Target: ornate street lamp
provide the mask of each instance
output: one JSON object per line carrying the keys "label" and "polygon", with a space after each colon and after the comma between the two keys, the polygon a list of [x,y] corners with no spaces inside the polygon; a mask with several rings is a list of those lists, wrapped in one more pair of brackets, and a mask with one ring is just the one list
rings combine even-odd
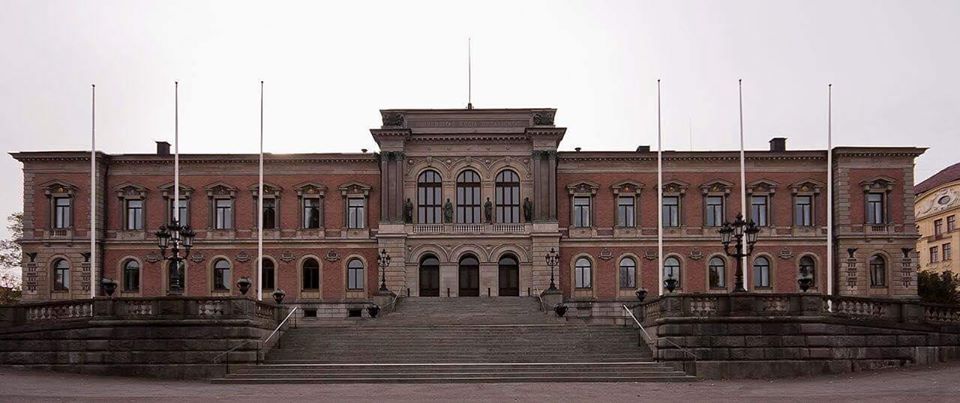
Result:
{"label": "ornate street lamp", "polygon": [[[170,280],[170,287],[168,295],[181,295],[183,291],[181,283],[183,276],[181,262],[189,256],[196,233],[191,229],[189,225],[181,226],[175,219],[172,223],[165,225],[161,225],[159,229],[155,234],[157,238],[163,260],[168,261],[171,267]],[[171,248],[171,254],[167,255],[167,248]],[[184,254],[181,256],[181,248]]]}
{"label": "ornate street lamp", "polygon": [[381,283],[379,291],[383,292],[387,292],[389,291],[385,283],[385,272],[390,263],[391,258],[385,249],[382,249],[378,257],[378,265],[381,270]]}
{"label": "ornate street lamp", "polygon": [[[743,215],[738,213],[736,219],[733,223],[725,222],[719,230],[724,248],[725,253],[729,256],[735,258],[737,263],[736,280],[734,292],[745,292],[743,285],[743,258],[751,255],[757,240],[757,235],[760,230],[752,220],[744,220]],[[732,252],[729,246],[735,240],[735,246]],[[746,237],[746,248],[744,248],[744,237]]]}
{"label": "ornate street lamp", "polygon": [[553,291],[557,290],[555,283],[554,270],[558,264],[559,260],[558,255],[554,248],[550,248],[552,249],[545,255],[546,264],[550,267],[551,271],[550,284],[548,290]]}

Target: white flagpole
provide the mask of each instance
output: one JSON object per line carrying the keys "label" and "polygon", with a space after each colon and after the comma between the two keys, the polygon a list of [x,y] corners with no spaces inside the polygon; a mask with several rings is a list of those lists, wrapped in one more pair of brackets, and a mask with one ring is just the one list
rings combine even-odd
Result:
{"label": "white flagpole", "polygon": [[[175,176],[174,185],[173,218],[178,225],[184,225],[180,221],[180,214],[179,203],[180,199],[179,178],[179,143],[178,100],[178,82],[175,80],[175,127],[174,150],[174,171]],[[184,287],[180,289],[181,295],[185,295],[186,282],[182,280],[186,273],[181,273],[178,277],[179,281],[183,281]],[[170,231],[174,240],[179,239],[179,231]],[[173,268],[179,271],[180,267]]]}
{"label": "white flagpole", "polygon": [[260,140],[259,163],[259,176],[258,199],[258,247],[257,286],[257,300],[262,302],[263,264],[263,202],[264,182],[263,178],[264,174],[263,133],[263,81],[261,81],[260,96]]}
{"label": "white flagpole", "polygon": [[832,84],[828,84],[828,132],[827,141],[828,145],[827,150],[827,220],[827,283],[826,287],[827,295],[833,295],[833,203],[832,147]]}
{"label": "white flagpole", "polygon": [[[746,203],[745,160],[744,142],[743,121],[742,87],[742,79],[738,79],[739,99],[739,109],[740,131],[740,177],[741,187],[740,191],[741,201],[741,213],[746,221],[751,218],[747,215]],[[743,256],[742,261],[742,266],[744,271],[743,278],[744,289],[749,290],[749,274],[747,258]]]}
{"label": "white flagpole", "polygon": [[96,153],[95,128],[95,84],[91,85],[92,92],[91,115],[91,153],[90,176],[90,249],[90,297],[95,298],[97,294],[97,280],[96,237]]}
{"label": "white flagpole", "polygon": [[663,205],[663,187],[662,164],[662,137],[661,114],[661,99],[660,78],[657,82],[658,93],[657,94],[657,113],[658,135],[657,160],[657,185],[658,207],[658,250],[657,254],[658,264],[658,274],[659,286],[658,284],[659,295],[663,295],[663,284],[664,280],[663,275]]}

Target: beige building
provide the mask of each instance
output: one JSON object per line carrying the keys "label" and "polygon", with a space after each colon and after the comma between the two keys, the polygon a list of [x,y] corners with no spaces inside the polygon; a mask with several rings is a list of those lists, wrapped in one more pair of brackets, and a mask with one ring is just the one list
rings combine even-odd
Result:
{"label": "beige building", "polygon": [[958,220],[960,220],[960,162],[945,169],[916,186],[917,194],[915,212],[920,235],[917,244],[919,255],[920,270],[949,271],[960,272],[960,266],[957,262],[957,252],[960,247],[960,231],[958,231]]}

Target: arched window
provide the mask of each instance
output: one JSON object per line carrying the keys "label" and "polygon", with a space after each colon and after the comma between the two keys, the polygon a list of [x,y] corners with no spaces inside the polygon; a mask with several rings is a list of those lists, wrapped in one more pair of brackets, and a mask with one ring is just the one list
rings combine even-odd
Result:
{"label": "arched window", "polygon": [[140,264],[135,260],[131,259],[126,261],[123,267],[123,290],[133,292],[139,291],[140,285]]}
{"label": "arched window", "polygon": [[664,279],[672,278],[677,281],[676,287],[679,288],[681,287],[681,271],[680,263],[678,259],[674,257],[669,257],[664,260]]}
{"label": "arched window", "polygon": [[215,290],[229,290],[231,283],[231,264],[225,259],[220,259],[215,262],[214,266],[213,281]]}
{"label": "arched window", "polygon": [[302,264],[302,286],[304,290],[319,290],[320,286],[320,268],[319,263],[316,259],[308,258]]}
{"label": "arched window", "polygon": [[519,176],[513,171],[508,169],[502,171],[496,176],[495,183],[495,191],[496,219],[498,223],[518,223],[521,221],[520,200],[520,185]]}
{"label": "arched window", "polygon": [[886,266],[885,259],[880,255],[874,255],[870,260],[869,264],[870,268],[870,279],[872,287],[886,287]]}
{"label": "arched window", "polygon": [[719,257],[715,257],[710,260],[708,266],[709,274],[709,287],[713,289],[720,289],[725,288],[725,261]]}
{"label": "arched window", "polygon": [[815,286],[816,282],[816,273],[814,260],[810,256],[805,256],[800,259],[799,264],[799,271],[801,276],[808,276],[812,281],[812,285]]}
{"label": "arched window", "polygon": [[68,291],[70,286],[70,269],[69,262],[65,259],[58,259],[54,264],[53,269],[54,273],[53,278],[54,278],[53,287],[54,291]]}
{"label": "arched window", "polygon": [[418,178],[418,193],[417,197],[418,209],[418,223],[425,224],[437,224],[442,222],[442,207],[441,184],[441,178],[440,174],[433,170],[428,170],[421,173]]}
{"label": "arched window", "polygon": [[352,259],[348,262],[347,269],[347,275],[348,281],[347,288],[350,290],[362,290],[364,287],[364,267],[363,262],[359,259]]}
{"label": "arched window", "polygon": [[636,288],[636,263],[633,258],[625,257],[620,260],[619,265],[619,270],[620,288],[627,289]]}
{"label": "arched window", "polygon": [[480,177],[474,170],[466,170],[458,174],[456,188],[456,219],[458,223],[469,223],[467,224],[481,223],[481,208]]}
{"label": "arched window", "polygon": [[754,264],[754,288],[770,288],[770,265],[769,261],[766,257],[760,256],[755,259]]}
{"label": "arched window", "polygon": [[574,274],[575,276],[575,288],[592,288],[592,266],[590,260],[585,258],[580,258],[576,261]]}
{"label": "arched window", "polygon": [[275,287],[275,265],[273,261],[269,259],[263,259],[262,264],[262,290],[273,290]]}

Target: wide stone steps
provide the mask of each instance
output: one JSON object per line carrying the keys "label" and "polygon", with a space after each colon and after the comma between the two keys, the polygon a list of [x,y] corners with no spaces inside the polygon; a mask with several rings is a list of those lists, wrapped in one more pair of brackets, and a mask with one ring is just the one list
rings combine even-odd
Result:
{"label": "wide stone steps", "polygon": [[571,363],[558,363],[512,364],[363,364],[359,365],[273,364],[237,368],[226,377],[213,380],[214,383],[420,383],[476,383],[509,382],[666,382],[691,381],[696,379],[672,368],[649,362]]}

